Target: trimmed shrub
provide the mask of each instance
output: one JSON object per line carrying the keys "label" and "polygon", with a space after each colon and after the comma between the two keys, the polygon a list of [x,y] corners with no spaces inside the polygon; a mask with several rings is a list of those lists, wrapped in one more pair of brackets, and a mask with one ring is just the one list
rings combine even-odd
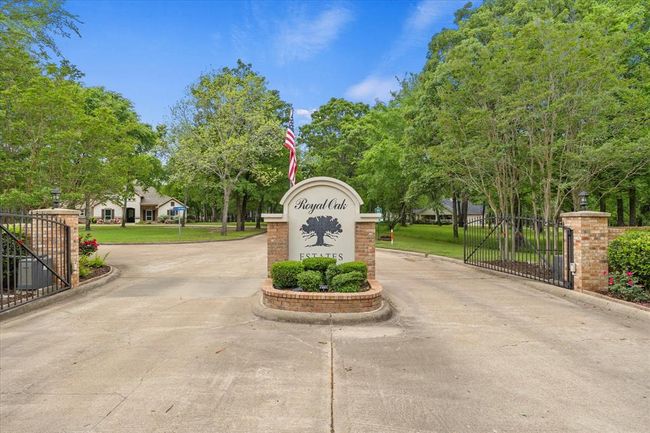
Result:
{"label": "trimmed shrub", "polygon": [[353,272],[342,273],[333,277],[331,282],[330,289],[336,292],[358,292],[362,285],[366,279],[362,273],[357,271],[351,271]]}
{"label": "trimmed shrub", "polygon": [[367,279],[367,265],[363,262],[358,261],[354,262],[348,262],[337,265],[330,265],[327,269],[325,273],[325,280],[330,286],[334,277],[341,274],[351,272],[360,272],[364,276],[364,280]]}
{"label": "trimmed shrub", "polygon": [[644,287],[646,291],[650,291],[650,231],[629,231],[609,243],[608,253],[609,267],[610,272],[631,272],[634,277],[638,279],[639,283]]}
{"label": "trimmed shrub", "polygon": [[290,288],[294,288],[298,286],[297,277],[298,274],[304,271],[304,268],[302,263],[298,261],[280,261],[273,264],[271,270],[271,275],[274,287],[279,289]]}
{"label": "trimmed shrub", "polygon": [[327,269],[330,265],[336,265],[336,259],[327,257],[314,257],[310,258],[305,258],[302,262],[306,270],[312,270],[320,272],[325,273]]}
{"label": "trimmed shrub", "polygon": [[313,270],[308,270],[298,274],[296,278],[299,287],[306,291],[313,292],[319,291],[322,280],[322,275],[320,272]]}
{"label": "trimmed shrub", "polygon": [[312,258],[307,258],[302,261],[304,266],[305,270],[311,270],[320,272],[322,278],[322,282],[325,283],[326,281],[326,272],[329,266],[336,265],[336,259],[332,258],[322,257],[314,257]]}

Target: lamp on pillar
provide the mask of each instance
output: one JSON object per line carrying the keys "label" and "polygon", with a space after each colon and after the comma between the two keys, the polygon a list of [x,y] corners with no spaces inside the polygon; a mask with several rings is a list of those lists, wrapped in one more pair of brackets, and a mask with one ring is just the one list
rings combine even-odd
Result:
{"label": "lamp on pillar", "polygon": [[56,187],[53,187],[51,191],[52,198],[53,204],[53,208],[60,208],[61,204],[60,199],[61,192],[60,188]]}
{"label": "lamp on pillar", "polygon": [[588,194],[586,191],[582,191],[578,194],[580,198],[580,201],[579,203],[581,211],[582,210],[587,210],[588,201],[587,200]]}

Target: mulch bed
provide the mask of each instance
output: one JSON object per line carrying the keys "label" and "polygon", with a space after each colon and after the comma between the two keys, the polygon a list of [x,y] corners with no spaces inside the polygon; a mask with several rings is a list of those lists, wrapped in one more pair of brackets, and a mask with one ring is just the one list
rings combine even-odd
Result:
{"label": "mulch bed", "polygon": [[603,295],[613,299],[621,300],[635,304],[640,305],[647,308],[650,308],[650,302],[637,302],[629,301],[619,298],[608,292],[603,292],[605,293],[600,293]]}
{"label": "mulch bed", "polygon": [[109,272],[110,272],[111,267],[106,265],[98,268],[93,268],[93,270],[90,274],[85,277],[80,277],[80,281],[85,281],[105,274]]}

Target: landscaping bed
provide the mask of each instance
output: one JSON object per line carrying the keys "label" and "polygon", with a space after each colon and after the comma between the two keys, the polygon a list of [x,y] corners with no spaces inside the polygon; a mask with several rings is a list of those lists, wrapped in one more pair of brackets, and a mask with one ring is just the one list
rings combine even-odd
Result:
{"label": "landscaping bed", "polygon": [[83,276],[80,276],[80,282],[84,282],[95,278],[105,274],[109,273],[111,269],[111,267],[107,265],[102,265],[104,266],[94,268],[90,268],[90,273]]}
{"label": "landscaping bed", "polygon": [[306,258],[302,261],[284,261],[273,263],[271,270],[271,279],[266,279],[262,287],[264,305],[275,309],[302,312],[325,313],[356,313],[374,311],[382,307],[382,288],[376,281],[367,279],[367,265],[362,262],[349,262],[336,264],[336,259],[322,257]]}

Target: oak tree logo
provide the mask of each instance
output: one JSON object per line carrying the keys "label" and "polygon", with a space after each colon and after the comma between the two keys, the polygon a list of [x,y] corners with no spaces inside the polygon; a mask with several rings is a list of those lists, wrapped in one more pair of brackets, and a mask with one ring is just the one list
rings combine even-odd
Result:
{"label": "oak tree logo", "polygon": [[323,246],[328,247],[333,245],[325,243],[325,237],[334,240],[343,232],[341,224],[338,222],[337,218],[330,216],[318,216],[316,217],[311,217],[307,219],[306,223],[301,226],[300,230],[304,239],[310,239],[316,236],[316,242],[312,245],[308,245],[309,247],[318,246]]}

